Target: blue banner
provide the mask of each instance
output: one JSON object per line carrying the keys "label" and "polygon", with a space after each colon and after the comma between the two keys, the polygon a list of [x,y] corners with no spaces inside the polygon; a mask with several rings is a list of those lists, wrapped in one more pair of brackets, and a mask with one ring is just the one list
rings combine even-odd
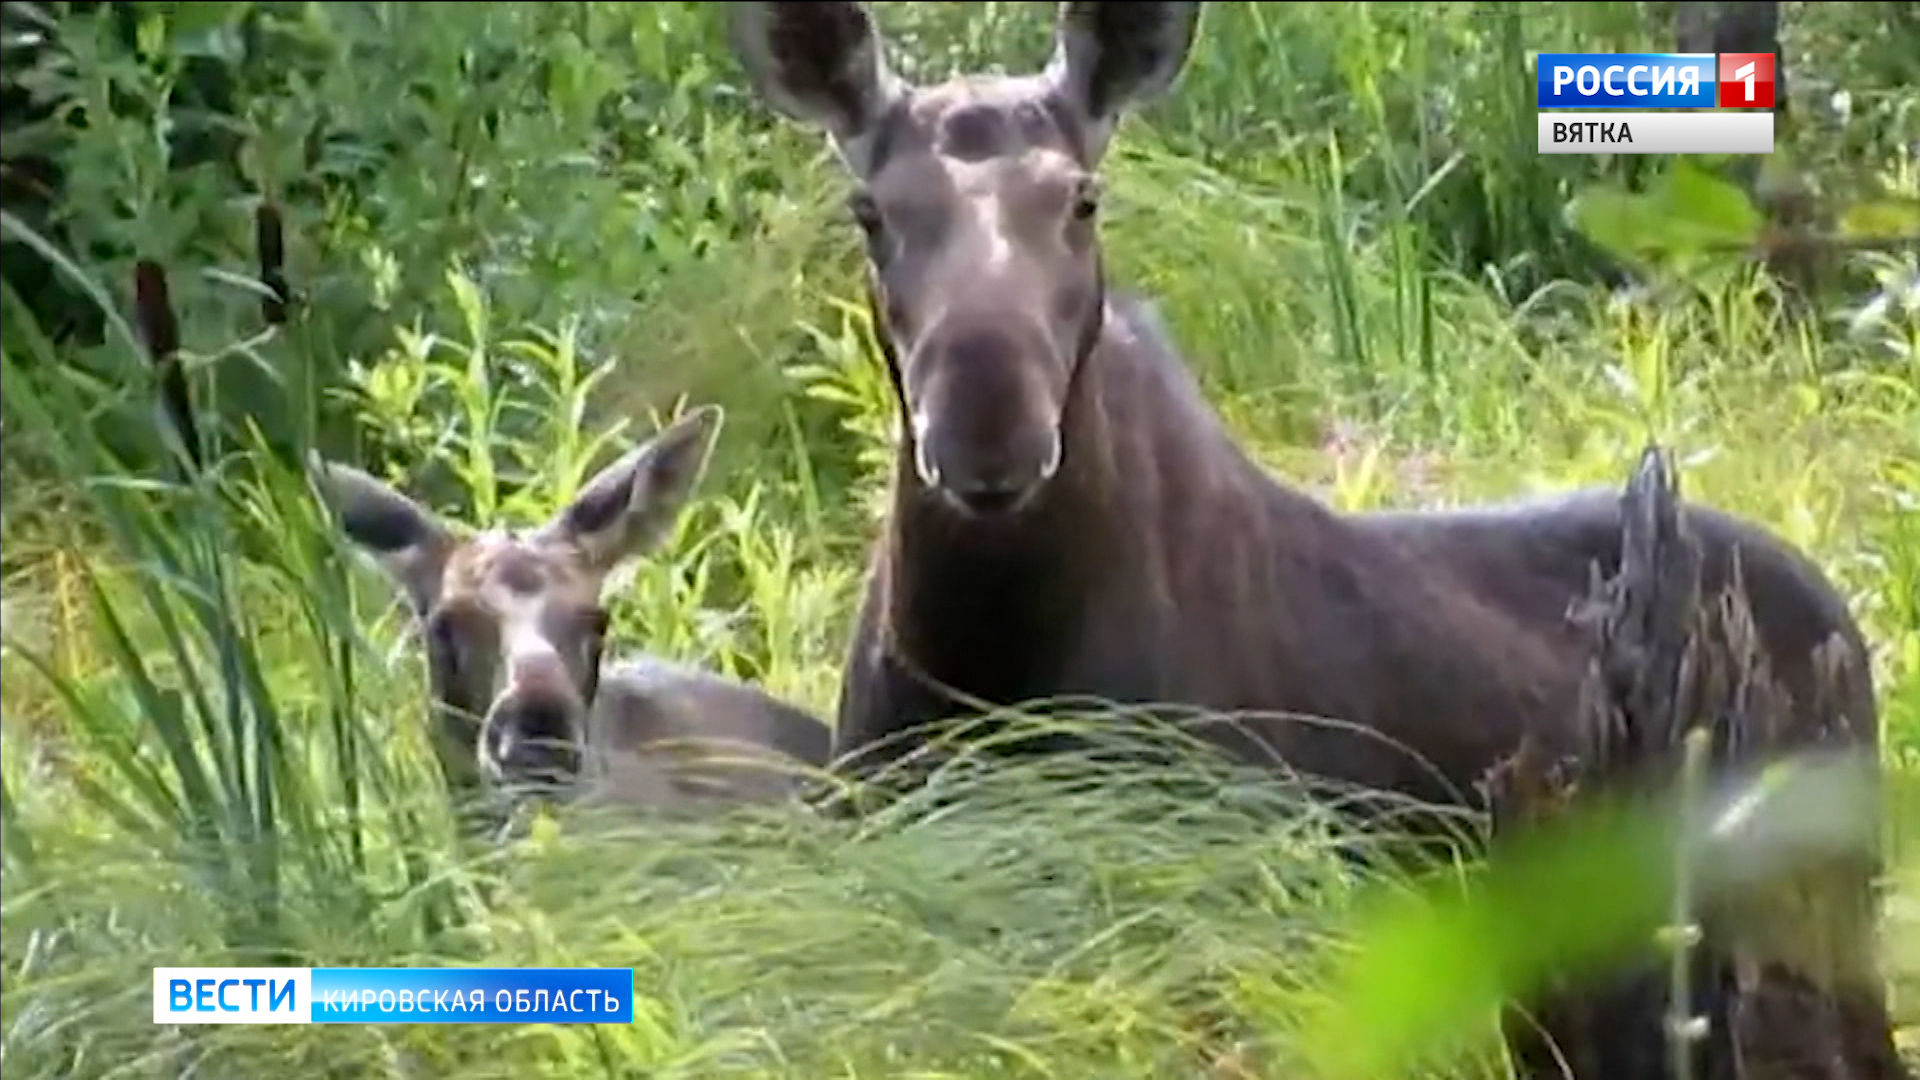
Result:
{"label": "blue banner", "polygon": [[1540,53],[1537,59],[1536,77],[1538,108],[1616,108],[1642,110],[1715,107],[1717,95],[1716,54],[1572,54]]}
{"label": "blue banner", "polygon": [[632,1023],[634,1004],[632,968],[155,968],[154,973],[154,1022],[184,1024],[426,1023]]}
{"label": "blue banner", "polygon": [[312,968],[312,1023],[422,1022],[509,1023],[631,1023],[633,1015],[633,974],[631,968],[603,969],[564,968],[507,969]]}

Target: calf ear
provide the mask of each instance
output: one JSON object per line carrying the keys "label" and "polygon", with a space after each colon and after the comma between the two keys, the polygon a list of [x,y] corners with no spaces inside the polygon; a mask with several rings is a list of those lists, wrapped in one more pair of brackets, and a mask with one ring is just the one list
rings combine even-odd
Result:
{"label": "calf ear", "polygon": [[385,483],[356,468],[325,461],[315,455],[308,465],[323,499],[337,516],[342,530],[353,543],[370,555],[405,593],[417,614],[429,611],[438,599],[446,559],[454,545],[454,536],[434,514]]}
{"label": "calf ear", "polygon": [[544,536],[569,543],[581,551],[591,569],[604,575],[622,562],[648,551],[666,537],[702,476],[724,416],[719,406],[709,405],[695,409],[597,474],[542,530]]}
{"label": "calf ear", "polygon": [[1060,4],[1057,15],[1054,51],[1044,74],[1062,100],[1080,116],[1086,131],[1086,147],[1090,162],[1099,161],[1123,112],[1149,103],[1167,92],[1187,61],[1196,32],[1201,6],[1200,2],[1136,2],[1132,0],[1095,0]]}
{"label": "calf ear", "polygon": [[854,2],[773,2],[733,3],[730,40],[756,92],[774,108],[792,118],[824,129],[851,170],[861,178],[867,174],[872,136],[886,110],[905,92],[905,86],[891,71],[884,58],[882,36],[865,6]]}

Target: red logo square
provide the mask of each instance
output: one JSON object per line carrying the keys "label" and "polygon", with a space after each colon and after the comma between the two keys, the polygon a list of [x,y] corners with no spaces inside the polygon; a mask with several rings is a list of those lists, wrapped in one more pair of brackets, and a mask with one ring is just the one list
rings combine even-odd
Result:
{"label": "red logo square", "polygon": [[1775,109],[1775,54],[1751,53],[1719,53],[1717,64],[1717,108]]}

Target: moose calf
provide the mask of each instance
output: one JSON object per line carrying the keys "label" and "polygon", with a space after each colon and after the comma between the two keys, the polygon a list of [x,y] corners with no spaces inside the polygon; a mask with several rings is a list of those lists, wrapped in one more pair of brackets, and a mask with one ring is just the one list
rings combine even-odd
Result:
{"label": "moose calf", "polygon": [[468,536],[386,484],[355,468],[314,459],[315,478],[348,537],[376,560],[408,599],[427,646],[437,754],[457,796],[527,790],[656,809],[781,798],[797,789],[809,767],[823,767],[830,754],[830,730],[818,718],[738,681],[647,656],[602,664],[610,617],[600,602],[605,580],[616,567],[648,551],[664,538],[704,470],[723,417],[718,406],[704,406],[691,412],[599,473],[551,521],[528,531],[494,527]]}

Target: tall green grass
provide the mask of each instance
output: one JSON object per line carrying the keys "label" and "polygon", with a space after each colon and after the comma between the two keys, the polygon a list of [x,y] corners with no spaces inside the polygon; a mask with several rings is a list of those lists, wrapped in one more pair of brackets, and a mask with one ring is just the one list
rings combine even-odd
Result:
{"label": "tall green grass", "polygon": [[[97,347],[49,337],[10,277],[5,297],[0,710],[0,1055],[10,1076],[698,1076],[1183,1076],[1253,1059],[1280,1075],[1321,1075],[1302,1057],[1336,997],[1370,884],[1334,853],[1349,836],[1301,792],[1195,758],[1179,765],[1186,787],[959,767],[885,817],[858,824],[769,809],[704,823],[568,819],[494,849],[460,840],[426,739],[424,681],[404,615],[332,537],[297,465],[308,438],[410,487],[457,520],[537,521],[612,450],[683,396],[729,405],[727,441],[676,537],[612,595],[616,640],[725,669],[829,714],[895,420],[857,300],[853,238],[831,213],[839,183],[816,141],[744,106],[703,5],[356,5],[191,5],[146,18],[142,50],[120,49],[105,18],[69,12],[65,92],[112,117],[72,137],[57,239],[9,214],[7,240],[38,245],[106,329]],[[1605,255],[1563,213],[1583,182],[1634,180],[1635,165],[1533,155],[1517,49],[1644,46],[1660,36],[1641,5],[1309,5],[1219,5],[1176,96],[1119,138],[1107,245],[1115,278],[1153,296],[1233,429],[1275,470],[1344,507],[1443,504],[1622,479],[1650,437],[1678,448],[1689,496],[1755,516],[1813,552],[1844,586],[1875,644],[1888,761],[1920,769],[1920,319],[1910,255],[1849,258],[1808,302],[1746,259],[1727,258],[1671,287],[1615,288],[1625,257]],[[637,968],[632,1028],[157,1028],[145,1019],[152,965],[232,962],[606,964]],[[1859,101],[1851,118],[1805,123],[1790,148],[1818,182],[1920,194],[1894,48],[1876,61],[1856,5],[1806,6],[1795,46],[1814,58],[1805,86],[1843,70]],[[178,480],[121,288],[142,254],[171,270],[197,392],[226,453],[208,473]],[[929,73],[1043,56],[1045,4],[881,5],[886,26]],[[288,208],[296,318],[260,335],[241,211],[260,194]],[[260,18],[235,93],[242,155],[189,160],[215,123],[171,97],[238,40],[247,17]],[[1886,946],[1902,1014],[1920,1020],[1920,917],[1896,905]],[[1500,1075],[1488,1011],[1419,1071],[1429,1076]]]}

